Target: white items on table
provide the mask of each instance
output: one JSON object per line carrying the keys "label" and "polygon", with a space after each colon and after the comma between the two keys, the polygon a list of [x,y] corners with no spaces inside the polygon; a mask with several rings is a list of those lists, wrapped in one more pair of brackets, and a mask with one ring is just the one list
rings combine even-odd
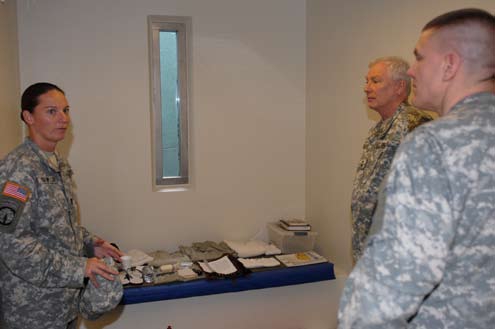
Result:
{"label": "white items on table", "polygon": [[254,268],[271,267],[279,266],[280,262],[276,259],[272,257],[262,257],[260,258],[238,258],[238,259],[246,268],[250,269]]}
{"label": "white items on table", "polygon": [[246,242],[229,240],[223,240],[227,245],[237,253],[238,257],[254,257],[264,255],[270,255],[279,254],[281,251],[275,245],[266,243],[266,242],[259,240],[250,240]]}
{"label": "white items on table", "polygon": [[121,256],[121,266],[123,270],[129,270],[132,266],[132,257],[128,255],[123,255],[125,256]]}
{"label": "white items on table", "polygon": [[182,268],[177,271],[178,276],[185,279],[192,279],[197,277],[198,275],[190,268]]}
{"label": "white items on table", "polygon": [[275,245],[281,249],[282,253],[288,254],[289,253],[295,253],[300,252],[309,251],[314,249],[315,241],[318,234],[314,231],[289,231],[282,228],[276,223],[269,223],[267,226],[270,239]]}
{"label": "white items on table", "polygon": [[285,266],[289,267],[298,266],[308,265],[320,263],[328,262],[328,260],[314,251],[308,251],[306,252],[301,252],[290,254],[279,255],[275,256],[278,260],[282,262]]}
{"label": "white items on table", "polygon": [[133,267],[139,266],[150,262],[153,261],[153,257],[150,256],[144,252],[140,250],[136,249],[132,249],[127,252],[126,255],[131,256],[132,260],[131,265]]}
{"label": "white items on table", "polygon": [[237,269],[232,263],[227,256],[225,256],[217,260],[209,262],[208,261],[198,262],[198,263],[203,271],[207,273],[216,273],[224,275],[228,275],[236,272],[238,270]]}

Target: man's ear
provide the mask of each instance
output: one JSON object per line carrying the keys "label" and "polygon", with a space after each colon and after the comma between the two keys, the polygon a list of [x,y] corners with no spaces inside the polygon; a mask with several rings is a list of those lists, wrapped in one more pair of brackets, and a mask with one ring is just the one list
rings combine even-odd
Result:
{"label": "man's ear", "polygon": [[448,52],[444,57],[442,65],[443,73],[443,79],[444,81],[451,80],[457,73],[460,67],[462,60],[460,56],[455,52]]}
{"label": "man's ear", "polygon": [[34,121],[34,119],[31,113],[27,110],[23,110],[22,112],[22,116],[25,122],[29,125],[31,125]]}
{"label": "man's ear", "polygon": [[397,95],[401,95],[406,93],[406,81],[404,80],[398,80],[396,86],[396,93]]}

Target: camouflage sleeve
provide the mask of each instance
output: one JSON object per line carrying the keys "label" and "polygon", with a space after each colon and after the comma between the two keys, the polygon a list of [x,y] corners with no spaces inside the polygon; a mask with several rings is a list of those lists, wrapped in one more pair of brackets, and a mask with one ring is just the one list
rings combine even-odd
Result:
{"label": "camouflage sleeve", "polygon": [[83,237],[84,243],[93,244],[94,240],[98,237],[95,236],[86,229],[85,227],[81,226],[80,225],[80,229],[81,229],[83,233]]}
{"label": "camouflage sleeve", "polygon": [[[79,232],[83,240],[84,249],[83,250],[84,257],[91,258],[95,256],[94,247],[96,243],[100,238],[89,231],[85,227],[80,224],[79,218],[78,217],[77,224],[75,227]],[[79,210],[79,204],[76,196],[73,193],[74,205]],[[75,211],[79,216],[79,211],[77,210]],[[71,178],[72,185],[74,184]],[[67,162],[66,164],[68,167],[69,165]]]}
{"label": "camouflage sleeve", "polygon": [[381,184],[388,172],[395,154],[402,141],[408,132],[408,117],[405,113],[401,113],[390,127],[384,137],[373,136],[372,133],[377,133],[372,128],[367,140],[375,140],[369,144],[372,147],[366,147],[368,142],[365,143],[363,152],[353,185],[353,189],[351,205],[351,211],[353,219],[352,226],[353,233],[352,240],[352,250],[355,263],[362,255],[372,222],[373,216],[376,210],[379,188]]}
{"label": "camouflage sleeve", "polygon": [[416,128],[425,123],[432,120],[432,117],[428,114],[422,111],[415,109],[409,107],[397,117],[396,122],[391,128],[388,134],[390,135],[392,140],[398,144],[400,144],[404,138]]}
{"label": "camouflage sleeve", "polygon": [[89,258],[95,257],[94,247],[101,238],[95,235],[89,231],[84,227],[81,225],[77,226],[82,233],[82,234],[84,246],[84,255]]}
{"label": "camouflage sleeve", "polygon": [[84,255],[89,258],[95,257],[99,257],[96,254],[95,247],[98,246],[102,245],[106,241],[100,237],[91,233],[87,229],[82,226],[80,226],[80,230],[81,229],[83,234],[84,250]]}
{"label": "camouflage sleeve", "polygon": [[432,120],[434,118],[427,113],[423,111],[415,109],[409,113],[408,114],[408,126],[407,128],[408,132],[412,132],[414,129],[423,124]]}
{"label": "camouflage sleeve", "polygon": [[346,283],[339,310],[339,328],[365,328],[369,329],[406,328],[408,320],[417,312],[424,297],[429,294],[442,279],[448,247],[453,239],[455,224],[452,220],[452,212],[449,205],[449,183],[443,171],[439,148],[430,135],[418,134],[413,137],[409,135],[398,151],[380,198],[372,229],[378,233],[370,237],[367,248]]}
{"label": "camouflage sleeve", "polygon": [[[41,287],[71,287],[75,288],[83,286],[84,272],[87,258],[66,254],[46,247],[33,232],[30,224],[34,206],[32,201],[35,196],[31,196],[31,198],[24,204],[24,208],[13,231],[9,232],[0,230],[0,258],[9,271],[18,277],[35,285]],[[32,191],[35,191],[35,181],[30,177],[26,175],[18,182]]]}

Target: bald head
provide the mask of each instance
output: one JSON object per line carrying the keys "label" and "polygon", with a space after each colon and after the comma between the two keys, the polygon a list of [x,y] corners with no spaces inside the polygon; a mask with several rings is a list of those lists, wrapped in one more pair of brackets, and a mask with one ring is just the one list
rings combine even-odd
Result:
{"label": "bald head", "polygon": [[463,60],[467,73],[480,80],[495,80],[495,16],[485,11],[478,9],[461,9],[444,14],[435,18],[424,26],[423,32],[430,31],[437,41],[437,46],[445,51],[455,51]]}

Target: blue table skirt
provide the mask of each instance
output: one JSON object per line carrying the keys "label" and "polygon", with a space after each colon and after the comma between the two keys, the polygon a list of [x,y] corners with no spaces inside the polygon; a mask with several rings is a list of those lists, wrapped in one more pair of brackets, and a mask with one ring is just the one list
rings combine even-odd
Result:
{"label": "blue table skirt", "polygon": [[128,287],[124,289],[124,294],[121,304],[132,304],[190,297],[225,293],[284,286],[336,279],[332,262],[323,263],[303,266],[291,267],[279,267],[267,270],[253,272],[244,277],[233,279],[222,279],[212,280],[202,279],[183,282],[179,282],[157,285],[145,285],[137,287]]}

